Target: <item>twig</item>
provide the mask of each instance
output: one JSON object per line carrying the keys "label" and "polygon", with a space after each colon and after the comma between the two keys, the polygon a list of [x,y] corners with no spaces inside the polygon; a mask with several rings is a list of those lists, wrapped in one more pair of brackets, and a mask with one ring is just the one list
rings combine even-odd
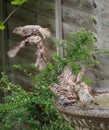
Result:
{"label": "twig", "polygon": [[16,12],[16,10],[20,8],[20,6],[19,6],[13,10],[7,17],[3,22],[4,25],[10,17]]}

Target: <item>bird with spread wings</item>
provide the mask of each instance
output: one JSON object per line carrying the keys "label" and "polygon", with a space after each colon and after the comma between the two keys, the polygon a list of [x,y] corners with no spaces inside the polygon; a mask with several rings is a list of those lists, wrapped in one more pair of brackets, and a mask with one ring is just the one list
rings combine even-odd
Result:
{"label": "bird with spread wings", "polygon": [[20,42],[14,47],[7,52],[9,53],[7,53],[9,57],[15,57],[18,52],[28,44],[30,45],[35,44],[37,48],[37,52],[36,53],[37,57],[35,65],[37,68],[38,66],[40,70],[45,69],[47,61],[46,55],[45,53],[47,49],[45,46],[44,41],[45,39],[50,37],[51,35],[51,34],[48,28],[42,28],[41,26],[37,25],[25,25],[27,26],[17,27],[13,30],[13,33],[17,34],[23,37],[24,39]]}

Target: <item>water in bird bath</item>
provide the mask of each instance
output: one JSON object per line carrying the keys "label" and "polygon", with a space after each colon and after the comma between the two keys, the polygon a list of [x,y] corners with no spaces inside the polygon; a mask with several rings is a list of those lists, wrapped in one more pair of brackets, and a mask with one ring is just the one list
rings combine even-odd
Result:
{"label": "water in bird bath", "polygon": [[107,108],[108,107],[109,109],[109,93],[101,93],[103,94],[99,94],[96,96],[95,97],[96,102],[99,104],[99,107],[106,107]]}

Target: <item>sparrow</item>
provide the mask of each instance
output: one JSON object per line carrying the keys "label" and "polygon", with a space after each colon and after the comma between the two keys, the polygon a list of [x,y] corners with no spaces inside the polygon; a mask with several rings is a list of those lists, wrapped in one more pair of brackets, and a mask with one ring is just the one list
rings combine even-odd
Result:
{"label": "sparrow", "polygon": [[13,33],[20,35],[24,37],[27,37],[33,35],[38,35],[36,34],[40,33],[44,39],[47,38],[48,38],[52,35],[51,34],[48,28],[42,28],[41,26],[37,25],[25,25],[27,26],[17,27],[13,30]]}
{"label": "sparrow", "polygon": [[77,94],[78,94],[79,100],[83,106],[87,106],[98,105],[95,100],[94,96],[90,93],[89,88],[85,82],[82,82],[79,86]]}
{"label": "sparrow", "polygon": [[66,103],[70,104],[68,103],[74,103],[78,101],[78,97],[76,93],[72,93],[70,90],[69,92],[67,88],[66,90],[65,86],[64,88],[60,85],[58,85],[54,83],[52,83],[48,88],[60,99],[63,103],[68,104]]}

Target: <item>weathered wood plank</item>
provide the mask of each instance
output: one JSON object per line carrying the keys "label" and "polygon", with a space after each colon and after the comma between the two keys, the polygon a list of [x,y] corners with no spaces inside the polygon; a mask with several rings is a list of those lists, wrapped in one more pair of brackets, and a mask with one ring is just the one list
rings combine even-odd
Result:
{"label": "weathered wood plank", "polygon": [[56,14],[56,37],[58,40],[62,40],[62,11],[61,4],[61,0],[56,0],[55,3],[56,1],[55,5],[56,9],[55,16]]}
{"label": "weathered wood plank", "polygon": [[[11,17],[9,21],[12,20],[18,23],[19,21],[19,25],[22,24],[20,25],[24,24],[23,25],[26,23],[28,24],[32,23],[36,23],[37,22],[37,18],[36,14],[27,10],[26,10],[22,7],[20,7]],[[13,6],[12,7],[9,3],[8,6],[8,13],[9,13],[14,9]],[[21,16],[21,14],[22,14],[22,15]]]}
{"label": "weathered wood plank", "polygon": [[[1,57],[2,61],[2,65],[6,66],[7,65],[9,64],[9,60],[6,54],[6,52],[8,49],[8,40],[7,39],[8,35],[6,34],[8,34],[7,30],[8,32],[7,27],[7,23],[5,24],[6,28],[4,31],[1,31],[1,53],[2,59]],[[4,20],[7,16],[6,3],[6,1],[5,0],[1,0],[1,4],[0,2],[1,6],[2,4],[1,9],[1,21],[5,21]]]}
{"label": "weathered wood plank", "polygon": [[[56,26],[56,39],[60,40],[60,42],[63,38],[63,35],[62,30],[63,30],[62,27],[63,29],[62,24],[62,8],[61,4],[62,6],[61,0],[55,0],[55,12]],[[63,56],[64,55],[63,48],[61,48],[57,47],[57,53]]]}
{"label": "weathered wood plank", "polygon": [[68,7],[69,9],[69,7],[83,12],[87,12],[89,14],[96,14],[102,11],[102,1],[96,0],[97,1],[89,0],[69,0],[65,1],[67,0],[62,0],[63,5],[62,3],[62,5]]}
{"label": "weathered wood plank", "polygon": [[38,13],[36,14],[44,15],[48,17],[48,16],[52,18],[56,17],[55,16],[55,12],[54,14],[55,10],[54,2],[50,1],[45,0],[47,1],[37,0],[38,1],[32,0],[30,0],[32,1],[28,1],[23,7],[27,10],[31,12]]}
{"label": "weathered wood plank", "polygon": [[89,14],[85,12],[80,11],[82,12],[78,11],[80,10],[76,10],[72,8],[70,8],[63,6],[63,21],[68,22],[74,24],[76,24],[80,26],[84,26],[84,24],[90,24],[91,18],[93,15]]}

